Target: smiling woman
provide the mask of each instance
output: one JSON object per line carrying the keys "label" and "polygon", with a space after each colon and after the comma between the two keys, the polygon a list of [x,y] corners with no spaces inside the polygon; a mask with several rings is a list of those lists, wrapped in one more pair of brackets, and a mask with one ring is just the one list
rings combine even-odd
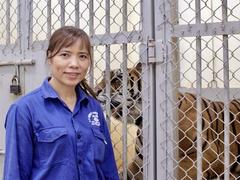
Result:
{"label": "smiling woman", "polygon": [[[50,81],[49,81],[52,86],[56,88],[59,86],[69,86],[73,88],[72,91],[73,92],[76,85],[84,79],[87,72],[91,64],[91,45],[88,37],[86,33],[79,29],[79,38],[74,38],[74,32],[71,34],[66,31],[61,31],[61,29],[56,31],[53,35],[50,40],[49,47],[47,50],[47,56],[50,67],[52,73],[52,77]],[[72,31],[70,27],[66,28],[68,31]]]}
{"label": "smiling woman", "polygon": [[[73,111],[76,103],[77,98],[75,90],[76,85],[84,79],[86,75],[91,64],[90,49],[90,45],[88,39],[79,38],[77,39],[70,38],[66,43],[69,46],[63,47],[58,47],[58,50],[53,49],[49,48],[47,51],[48,62],[52,73],[52,76],[49,82],[52,87],[57,90],[59,95],[71,111]],[[52,39],[55,39],[58,34],[54,36],[53,35]],[[54,47],[55,46],[50,44],[50,47]]]}
{"label": "smiling woman", "polygon": [[92,63],[91,52],[91,44],[88,36],[83,30],[70,26],[66,26],[55,31],[50,39],[49,46],[47,50],[47,58],[51,72],[51,77],[46,78],[42,85],[37,89],[22,97],[11,106],[7,114],[5,123],[6,129],[6,153],[4,167],[4,180],[20,179],[23,180],[36,180],[40,179],[49,180],[55,179],[68,180],[77,180],[81,179],[88,180],[117,180],[119,179],[111,141],[109,131],[99,102],[95,99],[94,94],[86,82],[85,77]]}

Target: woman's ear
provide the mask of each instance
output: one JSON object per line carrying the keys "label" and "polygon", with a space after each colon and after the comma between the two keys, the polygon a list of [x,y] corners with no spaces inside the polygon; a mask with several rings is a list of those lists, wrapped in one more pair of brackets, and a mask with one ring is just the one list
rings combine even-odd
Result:
{"label": "woman's ear", "polygon": [[47,60],[48,64],[51,64],[51,60],[50,56],[51,58],[51,54],[48,50],[47,55]]}
{"label": "woman's ear", "polygon": [[49,58],[47,58],[47,63],[50,65],[52,62],[53,61]]}

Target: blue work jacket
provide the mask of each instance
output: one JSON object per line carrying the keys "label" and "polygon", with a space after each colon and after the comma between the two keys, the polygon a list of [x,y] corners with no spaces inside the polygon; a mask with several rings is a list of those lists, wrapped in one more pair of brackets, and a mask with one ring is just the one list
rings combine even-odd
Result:
{"label": "blue work jacket", "polygon": [[4,180],[117,180],[119,179],[113,152],[110,136],[103,112],[100,105],[97,100],[87,94],[78,86],[76,90],[78,96],[76,105],[72,113],[63,101],[62,101],[46,79],[39,88],[17,100],[10,108],[7,114],[5,123],[6,133],[6,152],[4,166]]}

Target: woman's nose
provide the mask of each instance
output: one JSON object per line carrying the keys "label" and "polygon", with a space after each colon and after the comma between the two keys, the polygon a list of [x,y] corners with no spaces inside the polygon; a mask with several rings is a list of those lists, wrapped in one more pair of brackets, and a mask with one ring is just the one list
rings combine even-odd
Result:
{"label": "woman's nose", "polygon": [[74,56],[72,56],[70,62],[70,66],[77,67],[79,66],[79,62],[78,57]]}

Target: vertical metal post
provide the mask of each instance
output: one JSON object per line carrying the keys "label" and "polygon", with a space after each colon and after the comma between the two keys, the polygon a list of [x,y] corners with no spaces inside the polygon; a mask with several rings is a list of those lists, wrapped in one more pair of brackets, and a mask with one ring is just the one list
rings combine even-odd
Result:
{"label": "vertical metal post", "polygon": [[[196,37],[196,86],[197,104],[196,102],[197,108],[197,119],[196,117],[197,125],[197,131],[196,129],[197,137],[197,180],[201,180],[202,178],[202,115],[201,96],[202,82],[201,78],[202,64],[201,59],[202,61],[201,52],[201,37],[200,35]],[[196,0],[195,3],[195,8],[196,24],[200,24],[201,22],[201,5],[200,0]]]}
{"label": "vertical metal post", "polygon": [[[216,58],[215,45],[214,36],[211,41],[212,48],[211,46],[212,52],[212,60],[211,58],[212,64],[212,81],[210,83],[210,87],[212,88],[216,87],[215,88],[217,87],[217,82],[216,77],[217,79],[216,64]],[[216,12],[212,9],[214,9],[213,2],[213,0],[210,1],[211,5],[210,7],[211,11],[211,23],[215,22],[214,21],[214,12]]]}
{"label": "vertical metal post", "polygon": [[[30,43],[31,38],[30,38],[32,34],[30,36],[30,23],[32,22],[31,19],[30,15],[32,11],[31,12],[32,2],[29,1],[31,0],[18,0],[18,26],[17,24],[18,32],[18,39],[20,51],[20,55],[22,56],[18,57],[24,59],[27,57],[27,53],[29,49]],[[21,82],[22,90],[23,95],[25,92],[25,75],[23,71],[21,74],[21,69],[19,68],[18,70],[19,80]]]}
{"label": "vertical metal post", "polygon": [[10,28],[10,23],[11,25],[10,20],[11,22],[10,13],[10,0],[6,0],[6,45],[9,45],[10,43],[10,38],[11,34],[9,33],[11,33]]}
{"label": "vertical metal post", "polygon": [[[127,87],[128,73],[123,73],[123,112],[123,126],[122,131],[123,137],[122,135],[123,141],[123,156],[122,161],[124,162],[123,167],[123,179],[127,179],[127,166],[128,162],[127,155],[127,117],[127,111],[128,111],[126,102],[128,91]],[[127,54],[127,44],[123,43],[122,46],[122,53],[123,61],[121,65],[122,66],[123,72],[127,72],[127,59],[128,61]],[[123,0],[123,5],[122,3],[123,8],[122,17],[123,21],[122,28],[123,31],[127,31],[127,9],[127,0]]]}
{"label": "vertical metal post", "polygon": [[[109,98],[108,98],[106,103],[107,105],[106,110],[106,114],[110,116],[107,118],[108,122],[109,129],[110,127],[110,119],[109,119],[111,115],[111,107],[110,109],[111,104],[110,99],[111,89],[110,82],[111,84],[110,75],[110,46],[108,43],[106,46],[105,44],[105,49],[106,67],[105,69],[106,77],[108,85],[106,87],[106,93]],[[106,7],[105,10],[105,19],[106,33],[110,33],[110,10],[111,12],[110,5],[110,0],[105,0]]]}
{"label": "vertical metal post", "polygon": [[80,13],[79,4],[79,0],[75,0],[75,26],[78,27],[79,27],[79,19]]}
{"label": "vertical metal post", "polygon": [[52,7],[51,1],[47,1],[47,39],[50,39],[51,34],[52,32],[51,33],[52,28],[51,23],[52,25],[52,17],[51,13]]}
{"label": "vertical metal post", "polygon": [[91,0],[90,0],[89,5],[89,26],[90,36],[94,35],[95,34],[94,29],[94,3],[93,2],[95,1]]}
{"label": "vertical metal post", "polygon": [[19,5],[18,18],[19,18],[18,23],[19,38],[20,46],[21,51],[24,57],[29,45],[29,35],[30,37],[29,30],[30,14],[29,10],[30,10],[29,6],[28,8],[29,0],[20,0],[18,1]]}
{"label": "vertical metal post", "polygon": [[30,49],[30,45],[31,47],[33,43],[33,3],[35,3],[31,0],[28,2],[28,5],[29,9],[28,7],[29,13],[29,26],[28,33],[29,31],[28,41],[28,45]]}
{"label": "vertical metal post", "polygon": [[171,37],[171,29],[173,24],[177,23],[176,18],[177,8],[178,10],[177,3],[173,5],[173,1],[169,0],[156,0],[154,5],[155,7],[155,28],[156,50],[156,61],[160,63],[156,63],[156,81],[155,81],[157,85],[156,90],[156,113],[157,127],[156,131],[157,135],[157,153],[156,151],[157,159],[157,179],[171,179],[177,176],[177,167],[176,161],[177,157],[177,153],[174,149],[176,144],[174,141],[178,140],[176,131],[174,131],[177,115],[175,111],[174,113],[176,98],[176,92],[171,82],[175,80],[177,71],[176,71],[173,63],[177,59],[175,47],[172,43],[177,41]]}
{"label": "vertical metal post", "polygon": [[[89,34],[91,38],[95,33],[94,30],[94,1],[92,0],[90,0],[89,5]],[[89,80],[91,85],[95,84],[94,83],[94,77],[95,76],[90,76],[90,80]],[[94,48],[92,45],[92,57],[94,60]],[[92,74],[94,74],[93,68],[90,69],[90,74],[94,75]]]}
{"label": "vertical metal post", "polygon": [[60,0],[60,14],[61,22],[61,26],[62,28],[65,24],[65,0]]}
{"label": "vertical metal post", "polygon": [[[140,56],[142,63],[142,98],[143,120],[143,125],[142,129],[143,137],[143,150],[142,148],[143,156],[143,179],[146,180],[157,179],[156,174],[157,173],[156,168],[156,161],[157,163],[156,154],[156,113],[156,108],[155,99],[156,101],[155,92],[156,87],[155,83],[150,83],[155,81],[155,63],[149,63],[148,55],[149,51],[148,44],[150,40],[155,40],[154,28],[154,11],[155,13],[154,4],[154,0],[142,0],[141,11],[143,23],[142,34],[143,34],[141,47],[140,52]],[[158,169],[158,171],[162,171],[162,169]]]}
{"label": "vertical metal post", "polygon": [[[223,58],[224,78],[224,178],[225,180],[229,180],[229,169],[230,171],[229,164],[230,147],[229,138],[229,130],[230,132],[229,124],[230,120],[228,119],[230,118],[229,113],[229,66],[228,43],[228,35],[223,35]],[[222,0],[222,15],[223,23],[227,22],[227,0]]]}
{"label": "vertical metal post", "polygon": [[169,63],[171,66],[170,72],[171,76],[171,81],[172,81],[174,85],[171,85],[170,96],[168,96],[172,98],[172,103],[168,103],[170,104],[171,112],[170,111],[172,118],[173,122],[169,123],[170,124],[169,129],[171,133],[171,137],[174,142],[175,143],[167,143],[171,146],[168,146],[171,150],[168,154],[172,156],[172,160],[170,157],[169,159],[171,162],[168,167],[173,169],[170,174],[171,175],[168,179],[172,177],[178,178],[179,166],[178,162],[174,161],[175,160],[179,161],[179,149],[177,148],[173,148],[177,145],[178,147],[179,137],[179,132],[174,130],[176,125],[178,121],[178,105],[177,107],[178,99],[178,94],[181,81],[180,78],[180,64],[179,51],[179,47],[178,43],[179,39],[177,37],[173,37],[171,33],[173,30],[173,26],[177,25],[178,21],[178,0],[168,0],[169,2],[167,7],[169,14],[168,12],[169,19],[166,31],[166,37],[168,37],[169,41],[165,41],[168,43],[168,48],[167,48],[169,56]]}
{"label": "vertical metal post", "polygon": [[[18,0],[17,3],[17,26],[16,24],[17,30],[17,37],[16,44],[19,45],[19,49],[20,51],[24,48],[23,45],[24,39],[23,41],[24,37],[23,37],[24,35],[24,29],[23,29],[24,27],[22,26],[24,22],[23,22],[25,19],[26,14],[22,14],[20,13],[24,12],[25,2],[25,0],[21,1],[22,0]],[[24,16],[21,16],[22,15]]]}

